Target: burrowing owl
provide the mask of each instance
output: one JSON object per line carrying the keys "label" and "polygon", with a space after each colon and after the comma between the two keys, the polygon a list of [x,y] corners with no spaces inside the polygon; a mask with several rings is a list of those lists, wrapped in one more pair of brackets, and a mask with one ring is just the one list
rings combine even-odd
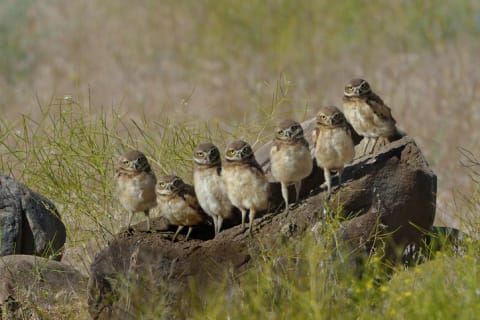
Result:
{"label": "burrowing owl", "polygon": [[315,156],[318,166],[323,167],[325,179],[327,183],[328,192],[329,196],[331,192],[331,170],[336,170],[339,175],[339,184],[341,184],[341,177],[345,164],[352,161],[354,153],[354,145],[352,140],[350,131],[343,114],[339,109],[333,106],[321,107],[316,116],[316,126],[312,133],[312,139],[314,143]]}
{"label": "burrowing owl", "polygon": [[225,180],[228,197],[234,206],[238,208],[241,212],[242,218],[242,227],[245,227],[246,212],[249,210],[249,231],[252,235],[253,221],[257,211],[268,209],[269,201],[269,185],[262,169],[257,162],[252,149],[248,143],[244,141],[238,140],[232,142],[227,146],[225,154],[225,162],[222,174]]}
{"label": "burrowing owl", "polygon": [[284,120],[275,128],[275,135],[270,152],[271,170],[272,176],[281,183],[281,190],[286,206],[285,211],[288,215],[289,208],[288,193],[288,184],[294,184],[296,195],[295,202],[298,200],[302,179],[306,177],[311,173],[313,165],[308,143],[304,138],[303,129],[298,122],[291,120]]}
{"label": "burrowing owl", "polygon": [[[377,144],[380,139],[382,144],[388,143],[390,138],[397,134],[396,122],[392,115],[389,107],[384,104],[383,100],[372,91],[369,83],[365,80],[356,78],[352,80],[345,86],[343,100],[343,107],[347,121],[351,124],[354,130],[360,135],[366,138],[364,145],[363,154],[370,153],[374,151]],[[373,142],[371,150],[367,152],[368,145]]]}
{"label": "burrowing owl", "polygon": [[215,236],[220,232],[224,218],[226,218],[232,213],[232,205],[227,195],[225,183],[221,173],[222,168],[221,163],[220,153],[217,147],[211,143],[204,143],[197,146],[193,152],[194,168],[193,175],[195,192],[199,202],[204,211],[213,219],[215,231]]}
{"label": "burrowing owl", "polygon": [[201,208],[195,194],[194,188],[190,185],[185,183],[180,177],[173,175],[166,175],[159,178],[156,187],[157,200],[158,204],[157,208],[160,215],[161,216],[165,217],[171,224],[179,226],[178,227],[172,239],[174,241],[179,233],[185,226],[189,227],[185,240],[187,241],[194,226],[204,222],[206,217]]}
{"label": "burrowing owl", "polygon": [[129,230],[132,219],[133,213],[143,211],[147,218],[147,228],[150,232],[150,220],[149,213],[150,209],[156,206],[156,199],[155,190],[156,178],[149,164],[147,159],[143,153],[137,150],[132,150],[120,157],[117,163],[115,179],[116,181],[116,194],[119,201],[129,213],[128,228]]}

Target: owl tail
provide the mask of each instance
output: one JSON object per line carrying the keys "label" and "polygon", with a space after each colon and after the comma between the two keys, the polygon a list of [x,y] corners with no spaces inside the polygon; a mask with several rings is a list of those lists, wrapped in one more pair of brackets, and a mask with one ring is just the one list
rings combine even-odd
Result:
{"label": "owl tail", "polygon": [[407,135],[406,132],[403,131],[396,127],[395,130],[395,132],[391,134],[388,138],[389,142],[392,142],[400,139]]}

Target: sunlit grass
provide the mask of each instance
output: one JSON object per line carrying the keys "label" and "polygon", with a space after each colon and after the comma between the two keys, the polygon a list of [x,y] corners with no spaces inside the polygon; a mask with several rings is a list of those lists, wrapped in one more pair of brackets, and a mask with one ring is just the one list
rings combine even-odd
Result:
{"label": "sunlit grass", "polygon": [[[454,253],[446,239],[439,239],[445,249],[437,254],[435,259],[416,267],[405,270],[400,266],[394,267],[393,276],[390,276],[392,270],[382,262],[381,254],[377,252],[366,259],[361,278],[354,277],[354,265],[331,257],[336,257],[335,253],[323,244],[330,241],[332,234],[323,233],[322,243],[318,243],[310,233],[303,238],[261,254],[249,271],[239,277],[239,286],[233,288],[224,285],[221,289],[216,288],[200,303],[196,304],[195,319],[249,319],[253,318],[270,319],[386,319],[434,319],[445,318],[474,319],[480,310],[480,289],[478,261],[479,241],[469,239],[462,243],[463,253]],[[344,252],[344,257],[349,258],[348,252]]]}

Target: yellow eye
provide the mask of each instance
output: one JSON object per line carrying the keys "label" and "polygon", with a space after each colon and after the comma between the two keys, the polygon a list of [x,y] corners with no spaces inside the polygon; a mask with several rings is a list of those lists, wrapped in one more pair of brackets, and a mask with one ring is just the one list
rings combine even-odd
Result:
{"label": "yellow eye", "polygon": [[195,157],[203,157],[203,152],[199,151],[195,153]]}
{"label": "yellow eye", "polygon": [[163,188],[166,186],[166,183],[164,182],[160,182],[159,185],[162,189]]}
{"label": "yellow eye", "polygon": [[346,88],[346,92],[351,93],[353,91],[353,87],[351,86],[347,86]]}
{"label": "yellow eye", "polygon": [[230,156],[231,156],[235,155],[235,151],[232,149],[231,149],[227,151],[227,155]]}

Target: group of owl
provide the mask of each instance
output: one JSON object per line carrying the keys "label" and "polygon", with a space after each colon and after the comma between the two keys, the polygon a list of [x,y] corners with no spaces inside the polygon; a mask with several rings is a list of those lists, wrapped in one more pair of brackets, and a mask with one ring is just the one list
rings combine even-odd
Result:
{"label": "group of owl", "polygon": [[[172,238],[173,242],[184,227],[189,227],[185,240],[189,238],[193,226],[203,223],[210,216],[213,221],[215,236],[220,232],[224,219],[231,215],[234,206],[241,212],[242,228],[245,228],[245,222],[248,211],[249,225],[248,229],[251,234],[256,212],[268,209],[269,203],[269,183],[249,144],[241,139],[228,144],[224,154],[223,166],[219,149],[211,143],[202,143],[193,150],[194,170],[193,174],[194,186],[187,184],[180,177],[173,175],[166,175],[157,179],[143,153],[136,150],[128,152],[119,159],[116,169],[116,186],[117,198],[129,213],[128,227],[129,229],[134,212],[144,212],[147,218],[147,229],[150,230],[150,210],[155,209],[172,224],[179,226]],[[343,114],[336,106],[321,107],[316,117],[316,126],[312,133],[314,156],[319,167],[323,168],[329,195],[331,191],[331,171],[337,171],[340,185],[344,166],[354,159],[354,145],[350,129],[351,127],[365,139],[363,154],[373,152],[380,142],[384,144],[397,133],[395,121],[388,106],[372,91],[368,82],[362,79],[353,79],[345,87],[343,98]],[[282,195],[285,202],[285,213],[289,212],[288,185],[294,185],[296,193],[295,203],[298,199],[302,180],[311,174],[313,162],[309,144],[305,138],[302,126],[294,120],[284,120],[277,126],[270,152],[271,175],[281,184]]]}

